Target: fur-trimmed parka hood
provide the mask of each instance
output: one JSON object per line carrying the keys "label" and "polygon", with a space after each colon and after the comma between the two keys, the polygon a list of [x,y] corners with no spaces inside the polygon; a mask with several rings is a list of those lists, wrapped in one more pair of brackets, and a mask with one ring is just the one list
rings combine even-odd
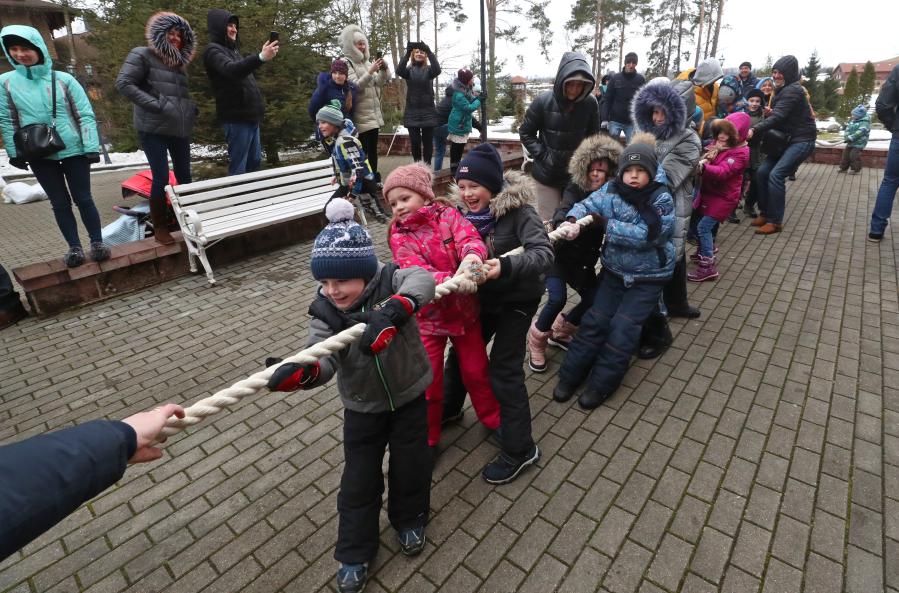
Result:
{"label": "fur-trimmed parka hood", "polygon": [[617,174],[618,161],[623,148],[620,143],[607,134],[598,134],[584,139],[573,154],[569,162],[568,169],[572,182],[584,191],[589,191],[590,187],[588,172],[590,164],[597,160],[606,159],[610,161],[611,167],[609,172],[608,179],[612,179]]}
{"label": "fur-trimmed parka hood", "polygon": [[[503,189],[490,200],[489,207],[492,215],[497,219],[514,210],[526,204],[536,204],[536,188],[532,178],[518,171],[510,170],[505,173]],[[453,205],[457,207],[464,213],[469,212],[466,204],[462,201],[460,191],[457,184],[453,182],[448,189],[448,197]]]}
{"label": "fur-trimmed parka hood", "polygon": [[[660,140],[666,140],[682,130],[687,126],[687,119],[688,115],[686,105],[680,94],[670,84],[651,84],[643,86],[636,94],[631,106],[631,116],[639,131],[648,133]],[[665,122],[659,126],[654,123],[652,115],[655,108],[660,108],[665,114]],[[693,92],[691,87],[688,91],[692,97]]]}
{"label": "fur-trimmed parka hood", "polygon": [[[160,12],[151,16],[147,21],[145,33],[149,48],[158,56],[163,63],[172,68],[186,67],[194,57],[197,47],[195,35],[188,21],[175,13],[167,12]],[[175,27],[182,31],[182,47],[179,51],[167,40],[167,32]]]}
{"label": "fur-trimmed parka hood", "polygon": [[[367,37],[359,26],[354,23],[345,27],[339,34],[338,41],[340,47],[343,54],[355,63],[364,63],[370,61],[370,49]],[[366,49],[364,54],[355,46],[356,36],[361,36],[366,42]]]}

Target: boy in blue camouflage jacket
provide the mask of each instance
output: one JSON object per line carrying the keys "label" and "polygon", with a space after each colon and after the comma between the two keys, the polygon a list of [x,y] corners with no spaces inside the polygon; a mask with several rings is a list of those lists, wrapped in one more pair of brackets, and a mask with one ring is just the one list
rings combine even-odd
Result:
{"label": "boy in blue camouflage jacket", "polygon": [[628,369],[631,355],[637,350],[643,324],[659,302],[663,287],[673,274],[676,258],[673,236],[675,224],[674,201],[667,188],[667,180],[654,152],[655,138],[648,134],[637,134],[619,158],[619,172],[616,178],[574,206],[568,213],[567,222],[558,227],[569,240],[577,236],[580,227],[573,222],[588,215],[605,228],[604,242],[601,253],[602,268],[599,286],[591,309],[587,312],[562,364],[553,397],[558,401],[568,401],[586,378],[587,385],[578,400],[581,407],[587,409],[596,408],[615,392]]}
{"label": "boy in blue camouflage jacket", "polygon": [[380,189],[359,139],[354,136],[355,127],[352,121],[344,117],[338,100],[333,100],[318,111],[316,115],[316,139],[320,141],[325,151],[331,155],[336,180],[340,186],[330,198],[345,197],[349,194],[358,196],[366,212],[380,222],[386,222],[388,218],[378,197]]}
{"label": "boy in blue camouflage jacket", "polygon": [[866,147],[869,137],[871,124],[870,118],[864,105],[859,105],[851,111],[851,119],[844,131],[844,138],[846,142],[838,172],[843,173],[851,167],[850,174],[858,174],[861,169],[861,151]]}

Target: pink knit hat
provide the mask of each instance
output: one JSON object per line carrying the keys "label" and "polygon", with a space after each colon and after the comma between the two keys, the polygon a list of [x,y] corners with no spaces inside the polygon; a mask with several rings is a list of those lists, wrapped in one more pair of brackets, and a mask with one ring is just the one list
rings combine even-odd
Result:
{"label": "pink knit hat", "polygon": [[386,198],[392,189],[400,187],[406,188],[420,195],[429,201],[434,200],[435,196],[432,185],[433,183],[433,173],[431,169],[423,163],[417,162],[411,164],[398,167],[389,174],[383,186],[383,194]]}

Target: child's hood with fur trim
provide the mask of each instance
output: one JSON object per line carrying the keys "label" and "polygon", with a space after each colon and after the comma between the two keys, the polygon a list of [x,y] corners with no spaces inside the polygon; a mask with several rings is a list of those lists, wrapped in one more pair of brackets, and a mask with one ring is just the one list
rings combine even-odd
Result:
{"label": "child's hood with fur trim", "polygon": [[622,151],[621,144],[606,134],[597,134],[583,140],[571,157],[568,168],[572,182],[587,192],[590,188],[588,173],[590,164],[597,160],[606,159],[610,161],[611,167],[607,179],[613,178],[616,174],[619,158]]}

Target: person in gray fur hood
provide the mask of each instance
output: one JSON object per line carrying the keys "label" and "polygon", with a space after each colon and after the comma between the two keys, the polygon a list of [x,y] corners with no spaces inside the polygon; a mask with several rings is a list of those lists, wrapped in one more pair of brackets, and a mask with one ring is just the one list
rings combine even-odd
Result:
{"label": "person in gray fur hood", "polygon": [[[671,83],[663,79],[658,82],[651,82],[639,90],[631,106],[632,116],[639,131],[652,134],[656,139],[655,151],[667,179],[668,188],[674,200],[676,220],[673,236],[677,258],[673,276],[663,287],[663,299],[669,316],[675,317],[698,318],[700,311],[688,303],[685,241],[692,210],[695,168],[701,156],[701,142],[692,125],[691,116],[695,110],[695,95],[690,81],[675,81]],[[644,324],[638,356],[642,358],[654,358],[662,354],[673,341],[665,316],[657,309]]]}

